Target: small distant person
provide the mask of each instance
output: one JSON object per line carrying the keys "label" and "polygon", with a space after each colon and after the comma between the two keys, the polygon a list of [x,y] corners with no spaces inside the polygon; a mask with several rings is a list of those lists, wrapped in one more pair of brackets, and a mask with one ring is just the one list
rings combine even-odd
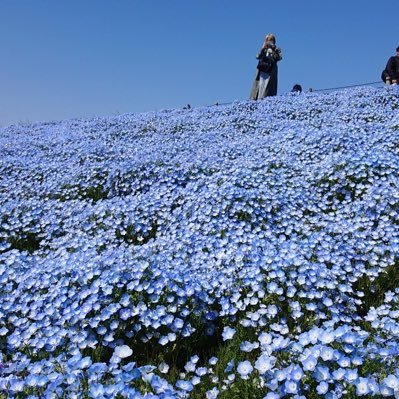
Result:
{"label": "small distant person", "polygon": [[395,85],[398,83],[399,79],[399,47],[397,47],[396,50],[396,54],[395,56],[391,56],[388,61],[385,68],[382,73],[381,77],[384,82],[389,85],[391,85],[389,84]]}
{"label": "small distant person", "polygon": [[277,63],[282,59],[281,50],[276,45],[276,37],[272,34],[267,34],[262,47],[256,58],[258,59],[257,71],[250,95],[250,99],[255,100],[263,99],[268,96],[273,96],[277,95],[278,75],[278,68]]}
{"label": "small distant person", "polygon": [[291,92],[302,93],[302,88],[300,84],[295,84],[292,89]]}

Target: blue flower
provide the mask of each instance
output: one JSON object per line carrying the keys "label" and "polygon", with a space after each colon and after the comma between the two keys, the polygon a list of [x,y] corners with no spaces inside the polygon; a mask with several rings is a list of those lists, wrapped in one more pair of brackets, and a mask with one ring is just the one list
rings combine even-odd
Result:
{"label": "blue flower", "polygon": [[357,369],[347,369],[345,374],[345,378],[348,382],[352,383],[352,382],[357,380],[358,376],[358,372]]}
{"label": "blue flower", "polygon": [[248,341],[245,341],[241,343],[240,346],[241,351],[248,352],[250,352],[259,347],[259,343],[255,342],[256,343],[252,343]]}
{"label": "blue flower", "polygon": [[338,368],[332,372],[333,378],[338,381],[343,380],[345,376],[346,372],[346,370],[342,368]]}
{"label": "blue flower", "polygon": [[152,375],[150,382],[151,385],[157,394],[166,392],[174,390],[173,389],[173,387],[167,381],[160,377],[156,375]]}
{"label": "blue flower", "polygon": [[104,395],[105,392],[104,387],[103,385],[98,383],[93,383],[95,384],[91,384],[89,388],[89,397],[94,398],[98,398]]}
{"label": "blue flower", "polygon": [[290,395],[292,394],[296,394],[298,391],[298,384],[296,381],[292,380],[286,380],[284,383],[284,391],[285,393]]}
{"label": "blue flower", "polygon": [[236,330],[230,327],[226,326],[223,331],[222,336],[224,341],[232,339],[236,332]]}
{"label": "blue flower", "polygon": [[178,380],[175,385],[179,389],[186,392],[191,392],[193,389],[193,385],[190,381],[182,380]]}
{"label": "blue flower", "polygon": [[320,356],[324,361],[328,361],[333,359],[334,353],[334,352],[333,348],[327,346],[323,346],[321,349]]}
{"label": "blue flower", "polygon": [[368,378],[366,378],[360,377],[356,382],[356,394],[359,396],[368,395],[366,394],[370,393],[369,382]]}
{"label": "blue flower", "polygon": [[329,384],[327,382],[323,381],[317,385],[316,390],[319,395],[323,395],[327,393],[329,388]]}
{"label": "blue flower", "polygon": [[302,360],[303,370],[308,371],[313,371],[315,368],[317,364],[317,359],[313,356],[311,355],[306,358],[307,359]]}
{"label": "blue flower", "polygon": [[119,346],[115,347],[114,354],[119,358],[123,359],[131,356],[133,352],[131,348],[130,347],[126,345],[121,345],[123,346]]}
{"label": "blue flower", "polygon": [[302,369],[299,365],[294,365],[291,370],[290,374],[290,378],[293,380],[298,382],[303,378],[304,374],[303,370]]}
{"label": "blue flower", "polygon": [[189,363],[188,361],[184,367],[187,372],[194,372],[196,369],[196,364],[191,361],[189,361]]}
{"label": "blue flower", "polygon": [[269,392],[263,399],[280,399],[280,395],[276,394],[278,393],[273,392]]}
{"label": "blue flower", "polygon": [[217,398],[219,394],[219,390],[215,387],[212,388],[212,389],[206,392],[206,399],[215,399]]}
{"label": "blue flower", "polygon": [[9,381],[9,388],[12,393],[15,393],[22,392],[24,388],[24,384],[25,385],[23,380],[16,378],[11,378]]}
{"label": "blue flower", "polygon": [[216,357],[211,357],[208,362],[210,365],[214,365],[218,362],[218,358]]}
{"label": "blue flower", "polygon": [[258,370],[260,374],[263,374],[270,370],[274,367],[276,360],[275,356],[271,356],[264,354],[262,354],[255,362],[255,368]]}
{"label": "blue flower", "polygon": [[328,367],[322,366],[320,366],[320,365],[316,367],[316,369],[313,374],[316,380],[319,381],[325,381],[330,379],[331,377],[330,372]]}
{"label": "blue flower", "polygon": [[399,390],[399,379],[397,376],[390,374],[382,381],[383,384],[389,388],[393,389],[394,390]]}
{"label": "blue flower", "polygon": [[158,367],[159,371],[164,374],[168,373],[169,369],[169,365],[164,362],[162,362]]}
{"label": "blue flower", "polygon": [[251,374],[253,370],[253,368],[252,364],[248,361],[243,361],[237,364],[237,371],[240,375],[242,379],[247,379],[249,374]]}

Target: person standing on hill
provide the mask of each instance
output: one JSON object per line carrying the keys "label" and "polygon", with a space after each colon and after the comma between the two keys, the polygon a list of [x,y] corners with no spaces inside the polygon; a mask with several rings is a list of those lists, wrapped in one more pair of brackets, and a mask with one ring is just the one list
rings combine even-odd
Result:
{"label": "person standing on hill", "polygon": [[398,83],[399,79],[399,47],[397,47],[396,50],[396,55],[389,58],[389,59],[384,70],[383,70],[381,78],[387,84],[392,84],[394,85]]}
{"label": "person standing on hill", "polygon": [[278,68],[277,63],[282,59],[281,50],[276,45],[276,37],[272,34],[266,35],[264,43],[260,51],[256,57],[258,60],[257,71],[250,95],[250,99],[255,100],[263,99],[268,96],[273,96],[277,95],[278,73]]}

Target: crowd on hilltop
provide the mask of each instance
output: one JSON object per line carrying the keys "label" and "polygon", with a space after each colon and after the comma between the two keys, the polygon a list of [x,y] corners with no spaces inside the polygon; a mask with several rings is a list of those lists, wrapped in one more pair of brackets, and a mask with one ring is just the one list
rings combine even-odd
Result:
{"label": "crowd on hilltop", "polygon": [[[278,77],[278,62],[282,60],[282,53],[280,48],[276,46],[276,37],[272,34],[267,34],[263,44],[256,58],[258,60],[256,73],[250,94],[250,99],[255,100],[262,99],[269,96],[273,96],[277,95]],[[390,85],[396,85],[399,80],[399,46],[396,49],[396,55],[390,57],[382,73],[381,78],[384,83]],[[302,86],[296,83],[291,90],[293,92],[302,92]]]}

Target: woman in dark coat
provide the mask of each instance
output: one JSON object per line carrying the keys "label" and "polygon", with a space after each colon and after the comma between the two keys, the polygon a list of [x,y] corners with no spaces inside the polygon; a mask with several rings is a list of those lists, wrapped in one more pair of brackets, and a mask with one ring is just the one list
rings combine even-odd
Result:
{"label": "woman in dark coat", "polygon": [[264,43],[259,53],[256,57],[259,61],[258,64],[257,71],[250,95],[250,99],[256,100],[264,98],[268,96],[273,96],[277,95],[278,71],[277,63],[282,59],[281,50],[276,45],[276,40],[274,34],[268,34],[265,38]]}

